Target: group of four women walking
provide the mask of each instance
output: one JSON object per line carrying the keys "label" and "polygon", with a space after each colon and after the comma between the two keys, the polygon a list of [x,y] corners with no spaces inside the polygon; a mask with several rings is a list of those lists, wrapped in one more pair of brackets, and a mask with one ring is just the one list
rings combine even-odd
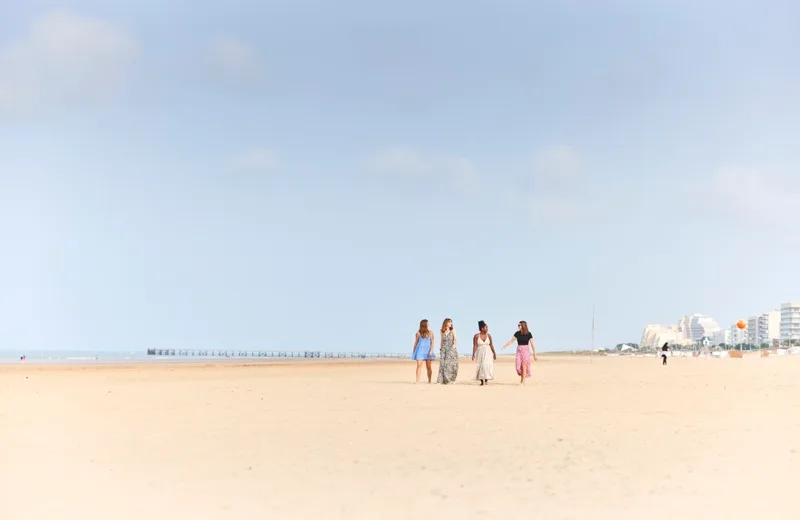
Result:
{"label": "group of four women walking", "polygon": [[[456,380],[459,368],[459,360],[457,348],[458,338],[451,319],[447,318],[443,322],[440,332],[440,365],[436,383],[449,384]],[[494,379],[494,364],[496,354],[491,336],[488,332],[488,325],[482,320],[478,322],[479,330],[473,337],[473,347],[472,360],[477,363],[475,380],[480,381],[481,386],[487,385],[489,380]],[[518,330],[502,348],[506,348],[516,341],[517,345],[515,364],[517,373],[520,377],[520,384],[524,385],[526,380],[530,377],[531,355],[534,361],[538,360],[532,335],[525,321],[519,321]],[[428,382],[432,383],[432,362],[434,358],[434,333],[429,329],[428,320],[422,320],[415,336],[412,358],[416,361],[416,383],[420,382],[422,367],[426,366]]]}

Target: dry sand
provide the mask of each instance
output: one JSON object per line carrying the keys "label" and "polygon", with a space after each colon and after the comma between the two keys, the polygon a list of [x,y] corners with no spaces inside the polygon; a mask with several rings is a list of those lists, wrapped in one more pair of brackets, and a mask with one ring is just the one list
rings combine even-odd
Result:
{"label": "dry sand", "polygon": [[800,480],[800,358],[722,360],[672,359],[665,369],[655,358],[586,358],[541,357],[528,387],[518,387],[512,363],[501,361],[496,367],[497,381],[483,389],[471,380],[475,364],[462,360],[460,381],[453,386],[414,385],[411,362],[249,365],[152,365],[104,367],[0,366],[0,520],[114,519],[419,518],[496,518],[518,516],[551,519],[798,518],[800,507],[793,492]]}

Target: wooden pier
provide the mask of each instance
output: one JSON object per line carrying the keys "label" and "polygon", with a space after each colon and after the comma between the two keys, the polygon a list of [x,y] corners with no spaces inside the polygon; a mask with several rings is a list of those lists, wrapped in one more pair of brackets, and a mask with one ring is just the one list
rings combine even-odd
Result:
{"label": "wooden pier", "polygon": [[152,349],[147,349],[147,356],[172,357],[193,357],[216,358],[286,358],[305,359],[314,358],[337,359],[409,359],[411,354],[389,353],[330,352],[314,351],[273,351],[251,350],[226,350],[222,349],[202,350],[172,349]]}

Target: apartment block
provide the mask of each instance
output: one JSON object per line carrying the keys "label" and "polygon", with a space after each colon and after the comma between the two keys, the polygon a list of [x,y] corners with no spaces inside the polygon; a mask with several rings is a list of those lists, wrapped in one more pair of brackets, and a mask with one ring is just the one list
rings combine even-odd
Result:
{"label": "apartment block", "polygon": [[781,304],[780,317],[780,338],[782,342],[791,341],[800,341],[800,302],[789,302]]}

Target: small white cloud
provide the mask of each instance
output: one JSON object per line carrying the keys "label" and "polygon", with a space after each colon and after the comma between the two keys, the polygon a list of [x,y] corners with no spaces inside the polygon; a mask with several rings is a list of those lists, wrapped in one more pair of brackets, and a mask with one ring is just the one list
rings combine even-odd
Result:
{"label": "small white cloud", "polygon": [[369,168],[376,171],[384,173],[406,175],[422,175],[428,172],[430,165],[429,161],[418,152],[409,148],[403,147],[395,147],[389,149],[383,150],[370,157],[367,162]]}
{"label": "small white cloud", "polygon": [[233,160],[234,167],[245,170],[258,171],[268,171],[274,169],[278,163],[276,152],[266,148],[256,148],[244,152]]}
{"label": "small white cloud", "polygon": [[800,178],[781,168],[765,168],[736,165],[722,166],[704,178],[699,176],[694,182],[680,188],[677,201],[700,222],[709,229],[710,236],[735,238],[742,233],[759,238],[755,241],[742,240],[744,250],[749,251],[759,247],[763,249],[800,246],[800,237],[796,232],[796,225],[793,213],[800,196]]}
{"label": "small white cloud", "polygon": [[793,207],[800,198],[800,180],[797,176],[787,175],[775,172],[768,172],[757,169],[734,167],[723,167],[713,176],[709,192],[714,195],[715,207],[735,217],[758,224],[765,219],[774,219],[786,214],[787,208]]}
{"label": "small white cloud", "polygon": [[605,202],[593,196],[589,186],[587,172],[577,151],[571,147],[563,145],[556,145],[541,149],[535,153],[532,163],[530,202],[531,213],[537,223],[559,221],[586,221],[610,214],[610,209]]}
{"label": "small white cloud", "polygon": [[571,196],[555,195],[544,196],[535,194],[529,201],[531,214],[536,223],[575,223],[596,222],[611,215],[612,208],[600,201]]}
{"label": "small white cloud", "polygon": [[126,83],[139,56],[139,47],[135,38],[121,27],[100,19],[82,16],[65,11],[53,11],[33,21],[27,35],[20,39],[0,46],[0,115],[11,113],[24,114],[48,107],[111,97]]}
{"label": "small white cloud", "polygon": [[573,148],[562,145],[555,145],[543,149],[536,153],[533,162],[533,168],[534,178],[537,184],[547,187],[556,187],[573,184],[581,180],[584,174],[580,158]]}
{"label": "small white cloud", "polygon": [[430,178],[447,178],[457,183],[464,188],[473,188],[477,182],[477,170],[469,159],[457,156],[442,154],[434,154],[428,155],[406,147],[395,147],[378,152],[367,160],[367,167],[376,172],[393,175]]}
{"label": "small white cloud", "polygon": [[533,198],[531,205],[532,213],[536,216],[544,218],[569,219],[573,219],[587,217],[592,214],[587,207],[577,201],[567,198],[561,197],[557,198],[553,197],[544,197],[538,196]]}
{"label": "small white cloud", "polygon": [[266,76],[266,68],[258,52],[251,46],[238,39],[230,37],[219,37],[212,42],[209,51],[209,55],[212,66],[227,79],[231,79],[239,81],[258,82],[265,80]]}
{"label": "small white cloud", "polygon": [[432,158],[433,170],[446,172],[456,182],[461,186],[465,188],[474,188],[478,180],[478,174],[476,169],[470,160],[462,157],[445,155],[441,156],[435,156]]}

